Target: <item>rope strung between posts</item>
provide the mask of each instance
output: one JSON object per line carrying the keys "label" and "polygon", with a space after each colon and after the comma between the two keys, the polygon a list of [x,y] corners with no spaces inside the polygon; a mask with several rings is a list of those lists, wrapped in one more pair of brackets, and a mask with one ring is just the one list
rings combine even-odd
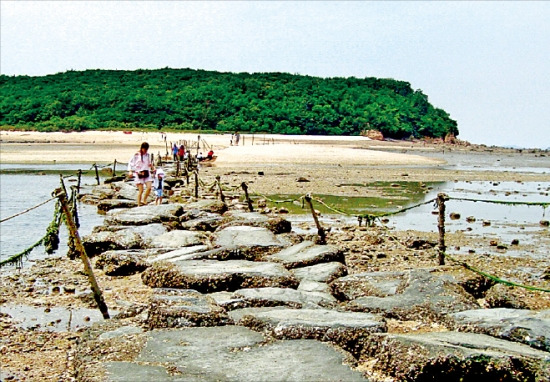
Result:
{"label": "rope strung between posts", "polygon": [[548,208],[546,207],[550,206],[550,202],[532,202],[510,201],[489,200],[485,200],[465,198],[464,198],[448,197],[449,200],[467,201],[476,202],[482,202],[495,204],[512,205],[518,205],[537,206],[541,206],[544,208]]}
{"label": "rope strung between posts", "polygon": [[251,190],[250,194],[259,196],[265,199],[270,202],[278,204],[281,203],[291,203],[299,201],[303,204],[303,199],[305,198],[306,194],[300,196],[294,199],[275,200],[270,198],[265,195],[255,191]]}
{"label": "rope strung between posts", "polygon": [[21,212],[0,220],[0,223],[2,223],[18,216],[20,216],[33,210],[57,198],[55,197],[53,197],[33,207],[27,209]]}
{"label": "rope strung between posts", "polygon": [[445,257],[461,265],[465,268],[471,271],[489,279],[502,284],[514,287],[518,287],[533,291],[550,292],[550,289],[532,286],[521,284],[506,280],[500,278],[480,270],[462,261],[455,259],[447,254],[445,254]]}

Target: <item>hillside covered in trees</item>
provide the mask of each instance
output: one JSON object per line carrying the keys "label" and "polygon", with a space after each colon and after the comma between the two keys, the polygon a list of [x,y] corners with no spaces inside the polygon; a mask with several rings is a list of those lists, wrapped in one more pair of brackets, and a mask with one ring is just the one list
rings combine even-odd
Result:
{"label": "hillside covered in trees", "polygon": [[151,129],[235,131],[295,134],[358,135],[364,130],[373,129],[381,131],[386,138],[443,137],[449,133],[458,135],[457,123],[449,117],[448,113],[431,105],[422,90],[413,90],[408,82],[374,78],[322,78],[282,73],[227,73],[199,70],[166,68],[157,70],[120,71],[110,70],[71,71],[40,77],[0,75],[0,126],[41,130],[40,131],[144,128]]}

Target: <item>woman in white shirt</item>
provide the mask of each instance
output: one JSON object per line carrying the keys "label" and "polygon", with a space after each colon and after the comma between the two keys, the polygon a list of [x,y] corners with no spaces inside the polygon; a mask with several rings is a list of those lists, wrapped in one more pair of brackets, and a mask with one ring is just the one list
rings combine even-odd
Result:
{"label": "woman in white shirt", "polygon": [[[128,163],[128,169],[130,176],[134,176],[135,183],[138,189],[137,202],[138,206],[147,204],[147,199],[151,191],[153,179],[153,174],[155,170],[151,160],[150,154],[148,152],[149,144],[146,142],[142,142],[140,149],[131,159]],[[144,191],[144,184],[146,188],[144,197],[142,200],[143,189]]]}

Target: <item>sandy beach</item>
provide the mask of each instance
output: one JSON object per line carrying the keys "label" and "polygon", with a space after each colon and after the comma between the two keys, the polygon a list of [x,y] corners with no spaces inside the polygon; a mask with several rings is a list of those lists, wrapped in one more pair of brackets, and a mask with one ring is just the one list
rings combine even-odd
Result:
{"label": "sandy beach", "polygon": [[[212,167],[202,167],[201,178],[207,183],[219,175],[226,184],[248,182],[256,192],[294,194],[307,192],[354,196],[360,192],[348,187],[342,189],[341,184],[376,181],[518,181],[550,181],[550,171],[494,171],[493,165],[520,166],[524,163],[539,169],[550,168],[550,158],[538,152],[520,152],[516,150],[470,145],[466,146],[403,141],[376,141],[361,137],[297,136],[253,134],[242,134],[239,146],[230,146],[231,134],[205,134],[200,137],[199,151],[207,151],[211,146],[218,158]],[[170,152],[170,143],[185,143],[197,154],[198,134],[167,133],[165,142],[163,134],[154,132],[92,131],[65,133],[61,132],[47,133],[24,131],[1,131],[0,158],[1,163],[47,164],[74,163],[108,165],[116,161],[122,167],[145,140],[150,144],[150,153],[164,157]],[[468,168],[460,165],[466,160],[473,164]],[[296,182],[305,179],[309,182]]]}

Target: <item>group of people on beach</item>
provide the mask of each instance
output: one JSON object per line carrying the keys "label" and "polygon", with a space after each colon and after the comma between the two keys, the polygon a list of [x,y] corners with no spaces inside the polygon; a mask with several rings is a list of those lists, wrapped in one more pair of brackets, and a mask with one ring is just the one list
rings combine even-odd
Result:
{"label": "group of people on beach", "polygon": [[[147,200],[153,188],[156,196],[155,204],[160,205],[163,199],[163,182],[165,174],[162,168],[154,166],[151,156],[148,152],[149,146],[148,142],[143,142],[138,152],[134,154],[128,163],[128,172],[130,177],[133,177],[138,190],[137,201],[138,206],[147,205]],[[189,154],[182,145],[178,148],[176,144],[173,145],[173,157],[176,162],[178,157],[182,160],[186,159]],[[210,150],[205,158],[201,151],[197,156],[197,161],[210,160],[214,158],[214,151]]]}

